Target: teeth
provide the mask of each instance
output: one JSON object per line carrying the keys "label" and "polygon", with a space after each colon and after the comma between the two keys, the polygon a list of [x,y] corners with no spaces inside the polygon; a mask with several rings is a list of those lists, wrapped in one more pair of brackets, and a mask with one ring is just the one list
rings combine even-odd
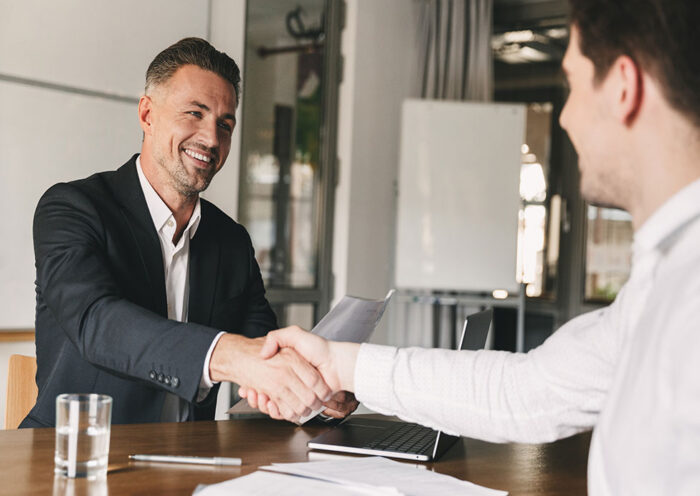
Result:
{"label": "teeth", "polygon": [[190,156],[194,158],[205,162],[208,163],[211,161],[211,158],[188,149],[185,149],[185,153]]}

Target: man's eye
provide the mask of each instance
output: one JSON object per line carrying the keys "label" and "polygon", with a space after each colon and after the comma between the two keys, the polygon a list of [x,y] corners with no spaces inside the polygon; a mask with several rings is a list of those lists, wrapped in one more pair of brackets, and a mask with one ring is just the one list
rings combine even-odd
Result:
{"label": "man's eye", "polygon": [[189,111],[188,113],[196,117],[201,118],[202,116],[201,112],[197,111]]}
{"label": "man's eye", "polygon": [[218,124],[221,129],[223,129],[228,132],[231,132],[232,130],[231,126],[228,124],[224,122]]}

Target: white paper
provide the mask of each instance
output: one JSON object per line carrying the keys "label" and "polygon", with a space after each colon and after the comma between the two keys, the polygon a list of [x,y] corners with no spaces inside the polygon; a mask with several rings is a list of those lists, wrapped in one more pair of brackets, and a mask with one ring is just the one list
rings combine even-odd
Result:
{"label": "white paper", "polygon": [[335,496],[352,496],[374,494],[379,495],[384,493],[374,491],[369,492],[320,480],[260,471],[251,474],[208,486],[200,490],[195,491],[195,496],[233,496],[237,495],[254,496],[277,496],[287,494],[296,494],[308,496],[327,496],[331,494]]}
{"label": "white paper", "polygon": [[357,343],[361,343],[368,340],[381,318],[394,290],[390,290],[383,300],[367,300],[346,295],[322,319],[310,332],[332,341],[341,341]]}
{"label": "white paper", "polygon": [[314,478],[347,486],[358,487],[374,486],[383,490],[383,494],[391,494],[385,491],[393,489],[395,493],[407,496],[445,496],[453,494],[477,496],[505,496],[508,492],[486,488],[446,475],[424,470],[419,470],[409,465],[379,457],[367,457],[350,460],[307,462],[279,464],[262,467],[262,469]]}

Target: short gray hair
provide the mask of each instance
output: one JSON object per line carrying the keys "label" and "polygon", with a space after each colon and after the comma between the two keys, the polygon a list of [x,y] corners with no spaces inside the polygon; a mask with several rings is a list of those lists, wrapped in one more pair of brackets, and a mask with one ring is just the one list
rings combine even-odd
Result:
{"label": "short gray hair", "polygon": [[219,51],[204,39],[193,37],[188,37],[177,42],[159,53],[153,60],[147,69],[146,76],[145,92],[147,93],[153,88],[168,81],[181,66],[188,65],[193,65],[212,72],[218,75],[233,85],[235,92],[237,107],[239,102],[240,90],[240,71],[235,61],[224,52]]}

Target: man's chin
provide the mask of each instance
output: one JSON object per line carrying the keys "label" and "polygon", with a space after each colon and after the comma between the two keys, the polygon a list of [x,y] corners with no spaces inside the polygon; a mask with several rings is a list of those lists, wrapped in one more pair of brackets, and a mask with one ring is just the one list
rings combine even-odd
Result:
{"label": "man's chin", "polygon": [[616,202],[602,196],[603,195],[588,194],[584,191],[582,192],[582,196],[585,202],[591,206],[602,208],[608,208],[615,209],[626,210],[626,208]]}

